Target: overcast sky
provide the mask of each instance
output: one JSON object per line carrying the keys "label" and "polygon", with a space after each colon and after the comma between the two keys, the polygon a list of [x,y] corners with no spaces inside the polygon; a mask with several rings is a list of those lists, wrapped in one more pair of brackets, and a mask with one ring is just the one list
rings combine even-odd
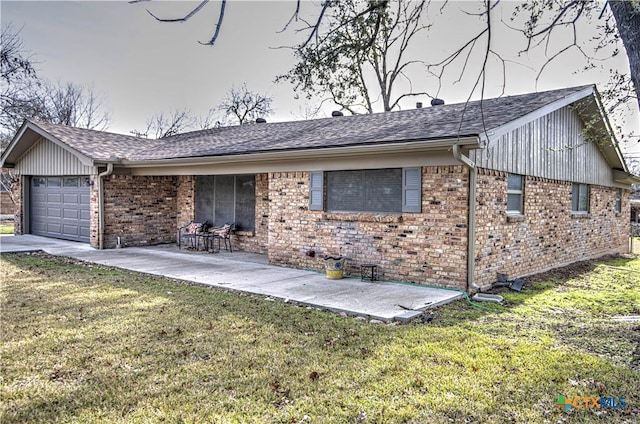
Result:
{"label": "overcast sky", "polygon": [[[220,3],[213,1],[186,23],[165,24],[157,22],[147,13],[146,8],[160,16],[173,18],[187,14],[199,2],[148,2],[129,4],[125,1],[0,1],[1,22],[22,29],[20,34],[26,49],[36,58],[38,72],[48,79],[91,86],[106,99],[105,107],[113,117],[108,131],[127,133],[134,129],[144,130],[146,119],[155,113],[185,108],[200,116],[217,105],[231,87],[246,83],[249,89],[272,96],[276,113],[268,121],[302,120],[307,101],[295,99],[291,85],[273,83],[276,75],[286,73],[294,63],[291,51],[274,47],[293,45],[302,38],[291,29],[278,34],[295,9],[295,1],[229,1],[220,35],[215,47],[202,46],[197,41],[207,41],[213,34]],[[550,66],[536,83],[537,70],[544,61],[543,50],[518,58],[517,53],[524,45],[524,38],[503,26],[497,24],[493,39],[496,46],[524,65],[508,64],[506,94],[517,94],[594,83],[602,86],[608,78],[610,67],[629,72],[625,56],[602,63],[601,67],[589,72],[579,72],[585,63],[575,49]],[[411,52],[416,57],[441,59],[482,28],[478,18],[459,12],[474,10],[478,2],[449,2],[443,13],[432,5],[427,15],[428,22],[434,24]],[[482,56],[482,49],[478,49],[462,82],[453,84],[459,75],[452,73],[439,90],[437,81],[421,69],[415,69],[411,76],[414,89],[436,94],[450,104],[466,100]],[[486,97],[499,96],[502,90],[501,65],[493,60]],[[493,13],[507,22],[516,3],[503,1]],[[319,2],[303,1],[302,16],[316,17]],[[581,29],[581,38],[585,40],[594,35],[595,22],[585,22]],[[627,130],[638,130],[637,104],[634,115],[625,115]],[[414,107],[416,100],[429,104],[429,97],[403,102],[403,108]],[[319,117],[326,116],[337,107],[326,104]],[[565,35],[559,33],[555,40],[560,45]]]}

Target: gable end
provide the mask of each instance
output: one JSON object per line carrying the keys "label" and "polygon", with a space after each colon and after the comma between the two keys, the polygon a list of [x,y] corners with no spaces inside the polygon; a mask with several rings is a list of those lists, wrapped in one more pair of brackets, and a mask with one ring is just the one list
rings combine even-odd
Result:
{"label": "gable end", "polygon": [[88,175],[97,173],[93,166],[87,166],[82,163],[79,158],[69,151],[45,138],[41,137],[16,163],[14,168],[17,175],[48,175],[52,176],[61,175]]}
{"label": "gable end", "polygon": [[480,167],[518,174],[527,175],[557,180],[609,186],[615,186],[612,166],[608,163],[597,143],[586,141],[584,135],[585,125],[574,107],[566,106],[542,116],[507,132],[490,141],[487,148],[470,151],[470,157]]}

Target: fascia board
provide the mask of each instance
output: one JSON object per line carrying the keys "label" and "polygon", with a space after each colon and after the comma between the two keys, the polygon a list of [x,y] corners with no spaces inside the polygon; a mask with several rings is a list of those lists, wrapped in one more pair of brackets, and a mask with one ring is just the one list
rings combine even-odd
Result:
{"label": "fascia board", "polygon": [[[629,171],[627,165],[619,146],[617,139],[616,139],[604,107],[600,97],[597,92],[593,92],[593,97],[599,113],[611,141],[611,145],[603,146],[598,146],[612,168],[622,168],[627,174]],[[612,152],[615,159],[616,159],[616,163],[612,163],[610,158]]]}
{"label": "fascia board", "polygon": [[466,137],[437,140],[424,140],[399,143],[323,148],[280,151],[230,155],[152,160],[122,160],[119,165],[134,168],[183,165],[198,165],[270,161],[275,160],[287,160],[352,156],[382,154],[399,151],[408,152],[442,151],[450,149],[452,145],[457,144],[469,149],[481,148],[479,138],[475,136],[464,136]]}
{"label": "fascia board", "polygon": [[[16,161],[15,159],[11,162],[7,164],[7,160],[10,159],[15,148],[19,141],[22,137],[27,128],[28,121],[25,121],[21,126],[7,147],[2,154],[0,158],[0,167],[5,167],[10,165],[12,168]],[[29,150],[30,146],[25,149],[25,152]]]}
{"label": "fascia board", "polygon": [[630,174],[622,170],[614,169],[613,172],[613,180],[618,183],[626,184],[631,185],[636,184],[640,184],[640,177]]}
{"label": "fascia board", "polygon": [[[79,161],[85,166],[95,167],[94,160],[63,142],[30,121],[26,121],[16,135],[3,155],[0,164],[4,165],[7,158],[11,157],[11,154],[19,144],[28,130],[30,130],[42,137],[53,143],[59,147],[68,151],[78,158]],[[40,139],[35,139],[33,143],[20,151],[18,156],[14,158],[12,164],[18,161],[28,153],[38,141]]]}

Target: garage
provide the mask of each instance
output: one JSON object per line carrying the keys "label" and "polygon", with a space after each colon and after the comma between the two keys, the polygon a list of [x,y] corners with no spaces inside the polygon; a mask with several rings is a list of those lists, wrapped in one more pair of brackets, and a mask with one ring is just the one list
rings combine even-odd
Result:
{"label": "garage", "polygon": [[32,177],[30,187],[30,233],[37,235],[74,241],[89,242],[90,230],[90,180],[88,176],[65,176]]}

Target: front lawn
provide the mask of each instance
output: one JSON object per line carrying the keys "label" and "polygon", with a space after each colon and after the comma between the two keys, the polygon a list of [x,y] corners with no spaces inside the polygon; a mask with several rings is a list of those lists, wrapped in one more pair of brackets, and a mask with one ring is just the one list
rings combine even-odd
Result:
{"label": "front lawn", "polygon": [[[404,325],[381,325],[259,297],[242,295],[45,255],[3,255],[0,266],[2,314],[1,422],[5,423],[44,422],[117,422],[390,423],[476,423],[636,422],[640,421],[640,322],[614,322],[612,316],[640,315],[640,260],[619,259],[591,269],[575,269],[572,279],[556,274],[521,293],[505,292],[506,306],[475,307],[463,301],[436,310],[432,320]],[[573,408],[566,412],[555,406],[560,395],[570,398],[581,396],[624,399],[624,409]]]}

